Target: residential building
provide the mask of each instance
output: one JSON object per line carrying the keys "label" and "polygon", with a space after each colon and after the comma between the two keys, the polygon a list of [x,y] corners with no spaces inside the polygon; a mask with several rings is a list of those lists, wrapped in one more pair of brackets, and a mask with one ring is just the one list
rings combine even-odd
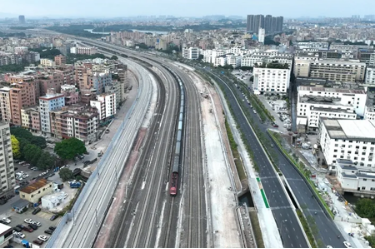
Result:
{"label": "residential building", "polygon": [[254,67],[253,72],[253,76],[254,78],[253,83],[254,93],[257,94],[270,93],[281,94],[285,94],[289,88],[290,76],[290,69],[285,69],[266,67]]}
{"label": "residential building", "polygon": [[358,116],[356,115],[364,117],[367,97],[365,90],[353,89],[348,89],[318,86],[298,86],[297,107],[297,124],[301,123],[303,119],[306,120],[307,126],[306,128],[310,130],[317,130],[319,123],[319,118],[324,117],[336,119],[351,119],[355,120]]}
{"label": "residential building", "polygon": [[65,105],[70,105],[75,104],[79,102],[79,93],[77,88],[73,85],[62,85],[61,88],[61,95],[62,93],[65,97]]}
{"label": "residential building", "polygon": [[19,194],[21,199],[23,199],[29,201],[29,202],[34,204],[38,203],[43,196],[53,193],[53,188],[52,183],[43,178],[41,178],[33,183],[20,189]]}
{"label": "residential building", "polygon": [[262,15],[248,15],[247,18],[247,31],[250,32],[258,32],[259,30],[259,28],[264,28],[264,16]]}
{"label": "residential building", "polygon": [[288,64],[288,68],[291,69],[293,64],[293,56],[292,54],[282,53],[262,52],[256,52],[251,54],[243,56],[241,59],[241,66],[244,67],[253,67],[256,65],[260,66],[263,65],[270,63],[276,62],[280,64]]}
{"label": "residential building", "polygon": [[375,50],[373,49],[358,49],[358,58],[360,61],[361,62],[365,63],[369,66],[375,67]]}
{"label": "residential building", "polygon": [[56,66],[58,66],[65,65],[66,63],[66,57],[62,55],[58,55],[54,57],[54,61]]}
{"label": "residential building", "polygon": [[11,123],[15,125],[21,126],[22,122],[21,113],[21,109],[25,107],[35,106],[36,105],[35,94],[35,87],[34,82],[33,84],[34,79],[30,79],[32,80],[29,82],[25,80],[24,82],[11,84],[12,88],[10,90],[11,115]]}
{"label": "residential building", "polygon": [[41,59],[40,60],[40,64],[46,67],[53,67],[55,66],[55,62],[52,60],[43,58]]}
{"label": "residential building", "polygon": [[22,123],[22,127],[32,131],[35,132],[39,131],[41,130],[40,121],[40,116],[39,107],[37,106],[33,107],[23,108],[21,109]]}
{"label": "residential building", "polygon": [[95,108],[86,108],[83,106],[68,106],[59,110],[51,112],[51,133],[55,136],[59,138],[65,139],[73,137],[79,139],[84,142],[93,142],[97,140],[97,131],[99,123],[99,114]]}
{"label": "residential building", "polygon": [[368,169],[361,167],[361,169],[351,160],[341,159],[337,159],[335,164],[332,167],[332,171],[337,171],[337,179],[340,185],[342,193],[348,192],[354,194],[355,196],[375,197],[375,173],[374,168]]}
{"label": "residential building", "polygon": [[3,198],[7,196],[10,196],[14,194],[14,188],[16,184],[15,177],[13,158],[11,143],[11,137],[9,125],[8,123],[0,123],[0,181],[1,179],[0,188],[0,198]]}
{"label": "residential building", "polygon": [[199,57],[199,48],[197,47],[188,47],[190,48],[184,47],[182,50],[182,56],[187,59],[194,60],[198,59]]}
{"label": "residential building", "polygon": [[372,170],[375,166],[373,157],[375,148],[375,121],[371,120],[346,120],[334,119],[320,118],[319,131],[319,142],[327,164],[331,165],[337,162],[337,159],[347,159],[352,160],[359,169],[363,169]]}
{"label": "residential building", "polygon": [[10,123],[12,119],[12,114],[11,116],[12,111],[11,111],[10,92],[11,88],[7,87],[2,87],[4,88],[0,88],[0,107],[1,121],[3,122]]}
{"label": "residential building", "polygon": [[107,118],[109,118],[115,115],[116,113],[116,94],[114,93],[102,93],[104,94],[97,95],[97,100],[92,100],[90,101],[90,105],[91,107],[95,107],[98,111],[99,115],[99,120],[103,120]]}
{"label": "residential building", "polygon": [[51,133],[50,116],[50,112],[56,110],[57,110],[65,106],[65,96],[62,94],[57,94],[55,90],[56,89],[48,89],[47,93],[46,95],[39,98],[40,114],[41,126],[41,130],[44,134],[48,134]]}
{"label": "residential building", "polygon": [[24,15],[20,15],[19,18],[19,23],[21,24],[25,24],[25,16]]}
{"label": "residential building", "polygon": [[375,87],[375,67],[367,67],[366,71],[366,75],[365,84],[368,85],[374,85]]}
{"label": "residential building", "polygon": [[106,72],[94,72],[92,75],[92,88],[94,88],[95,89],[97,94],[101,94],[104,93],[105,86],[110,85],[112,82],[112,74],[108,71],[104,71]]}
{"label": "residential building", "polygon": [[52,88],[56,90],[56,92],[60,92],[61,91],[61,87],[64,83],[65,79],[64,81],[65,76],[64,76],[63,72],[59,71],[53,71],[49,73],[42,73],[42,74],[38,76],[38,80],[40,92],[40,96],[43,96],[47,94],[48,89]]}
{"label": "residential building", "polygon": [[265,29],[263,28],[259,28],[258,35],[258,40],[260,43],[264,43],[265,37]]}
{"label": "residential building", "polygon": [[93,55],[97,53],[97,48],[93,47],[73,47],[69,49],[72,54],[82,54]]}

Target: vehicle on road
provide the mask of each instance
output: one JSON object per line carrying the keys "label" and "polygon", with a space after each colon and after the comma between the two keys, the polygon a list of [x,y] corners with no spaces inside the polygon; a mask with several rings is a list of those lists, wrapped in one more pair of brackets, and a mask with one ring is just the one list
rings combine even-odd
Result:
{"label": "vehicle on road", "polygon": [[38,238],[39,240],[44,241],[44,242],[48,240],[49,237],[44,235],[39,235]]}
{"label": "vehicle on road", "polygon": [[352,248],[352,247],[350,243],[351,242],[345,241],[342,243],[346,246],[344,247],[351,248]]}
{"label": "vehicle on road", "polygon": [[257,114],[256,110],[253,110],[254,114]]}
{"label": "vehicle on road", "polygon": [[276,128],[280,127],[275,123],[272,123],[272,126]]}
{"label": "vehicle on road", "polygon": [[37,167],[32,167],[31,170],[36,171],[37,169]]}
{"label": "vehicle on road", "polygon": [[41,209],[39,208],[37,208],[33,210],[32,214],[35,215],[41,211]]}

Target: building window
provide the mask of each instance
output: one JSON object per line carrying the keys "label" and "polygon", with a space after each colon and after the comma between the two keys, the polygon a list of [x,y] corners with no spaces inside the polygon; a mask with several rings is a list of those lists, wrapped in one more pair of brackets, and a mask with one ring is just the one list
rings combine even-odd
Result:
{"label": "building window", "polygon": [[362,190],[365,190],[365,187],[362,187]]}

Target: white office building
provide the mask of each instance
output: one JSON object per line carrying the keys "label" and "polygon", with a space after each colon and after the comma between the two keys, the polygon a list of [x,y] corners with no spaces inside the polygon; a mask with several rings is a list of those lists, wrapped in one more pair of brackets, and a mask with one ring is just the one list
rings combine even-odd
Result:
{"label": "white office building", "polygon": [[265,29],[261,28],[259,28],[258,36],[258,40],[260,43],[264,43],[265,37]]}
{"label": "white office building", "polygon": [[317,130],[319,123],[319,118],[322,117],[337,119],[356,119],[357,115],[364,116],[365,114],[367,95],[365,91],[361,90],[330,88],[319,86],[314,87],[306,86],[298,86],[297,109],[297,125],[303,120],[307,120],[307,129],[312,130]]}
{"label": "white office building", "polygon": [[257,94],[270,93],[281,94],[285,94],[289,88],[290,78],[290,69],[267,68],[255,67],[253,70],[253,76],[254,78],[253,83],[254,93]]}
{"label": "white office building", "polygon": [[345,159],[352,160],[358,169],[372,170],[375,165],[373,157],[375,149],[375,121],[367,120],[342,120],[322,118],[321,117],[319,127],[319,142],[327,164],[330,165],[337,163],[337,159]]}
{"label": "white office building", "polygon": [[368,85],[375,85],[375,67],[367,67],[366,71],[365,84]]}
{"label": "white office building", "polygon": [[193,60],[194,59],[198,59],[199,57],[199,48],[197,47],[188,47],[190,48],[184,47],[182,50],[182,56],[187,59]]}

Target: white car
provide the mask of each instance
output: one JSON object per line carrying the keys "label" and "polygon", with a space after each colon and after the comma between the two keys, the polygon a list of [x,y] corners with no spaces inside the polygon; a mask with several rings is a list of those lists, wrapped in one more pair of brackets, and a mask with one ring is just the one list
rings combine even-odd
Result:
{"label": "white car", "polygon": [[16,235],[21,238],[25,238],[26,237],[25,234],[24,234],[20,232],[19,231]]}
{"label": "white car", "polygon": [[32,224],[33,222],[33,220],[31,219],[25,219],[24,222],[28,224]]}
{"label": "white car", "polygon": [[50,238],[49,237],[44,235],[40,235],[39,234],[38,239],[45,242],[46,241]]}
{"label": "white car", "polygon": [[27,174],[23,174],[23,176],[21,177],[26,178],[30,176]]}
{"label": "white car", "polygon": [[11,223],[11,220],[9,218],[3,217],[2,220],[4,223],[9,224]]}
{"label": "white car", "polygon": [[32,221],[31,223],[39,227],[43,225],[41,223],[36,221]]}
{"label": "white car", "polygon": [[344,247],[351,248],[352,248],[351,244],[347,241],[345,241],[342,243],[346,246]]}

